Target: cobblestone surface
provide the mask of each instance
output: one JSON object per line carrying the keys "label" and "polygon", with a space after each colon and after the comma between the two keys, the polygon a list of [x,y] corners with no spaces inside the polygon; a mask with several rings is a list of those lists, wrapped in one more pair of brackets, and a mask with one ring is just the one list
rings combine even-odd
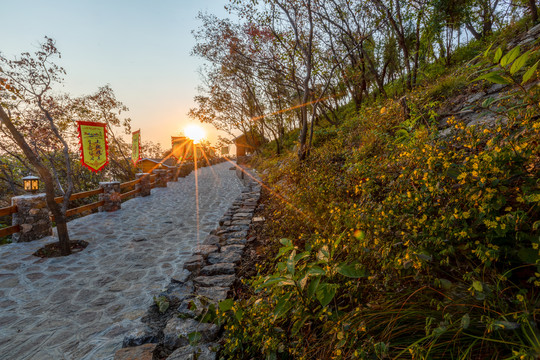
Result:
{"label": "cobblestone surface", "polygon": [[157,294],[169,283],[170,278],[182,272],[183,263],[208,233],[218,225],[218,221],[242,190],[242,185],[228,162],[198,170],[199,196],[199,215],[197,220],[194,173],[169,184],[167,188],[153,188],[151,196],[131,199],[122,204],[122,209],[116,212],[93,214],[68,223],[72,240],[84,240],[90,243],[82,252],[61,258],[42,259],[31,256],[34,251],[55,239],[51,237],[29,243],[8,244],[0,247],[0,354],[7,359],[111,359],[121,345],[124,336],[140,318],[152,302],[152,296]]}

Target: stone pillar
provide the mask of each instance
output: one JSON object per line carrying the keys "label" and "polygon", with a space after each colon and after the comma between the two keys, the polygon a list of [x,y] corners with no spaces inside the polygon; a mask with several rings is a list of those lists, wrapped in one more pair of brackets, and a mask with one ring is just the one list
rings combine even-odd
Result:
{"label": "stone pillar", "polygon": [[155,174],[156,174],[156,187],[167,187],[168,175],[168,170],[161,169],[157,169],[152,172]]}
{"label": "stone pillar", "polygon": [[99,182],[100,187],[104,189],[103,193],[99,194],[99,201],[104,200],[104,205],[99,207],[99,211],[103,212],[104,211],[110,212],[115,211],[121,209],[120,182],[116,181],[111,182]]}
{"label": "stone pillar", "polygon": [[178,179],[179,170],[178,172],[178,166],[175,166],[169,170],[169,177],[170,181],[176,182]]}
{"label": "stone pillar", "polygon": [[149,196],[151,193],[151,185],[150,174],[148,173],[139,173],[135,174],[136,179],[140,179],[140,182],[135,185],[135,190],[140,189],[138,196],[144,197],[145,196]]}
{"label": "stone pillar", "polygon": [[28,242],[52,235],[52,226],[49,213],[49,210],[46,203],[46,194],[37,194],[35,195],[26,195],[13,197],[11,200],[12,205],[17,205],[17,213],[14,213],[12,217],[12,224],[21,226],[20,232],[12,235],[13,242]]}

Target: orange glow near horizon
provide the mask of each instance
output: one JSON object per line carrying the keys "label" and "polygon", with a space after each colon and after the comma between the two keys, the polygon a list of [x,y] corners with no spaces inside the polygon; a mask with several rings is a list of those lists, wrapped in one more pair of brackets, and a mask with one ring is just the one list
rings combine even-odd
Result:
{"label": "orange glow near horizon", "polygon": [[194,141],[194,143],[198,143],[202,140],[206,138],[206,134],[205,130],[201,127],[197,125],[189,125],[184,128],[184,132],[185,136]]}

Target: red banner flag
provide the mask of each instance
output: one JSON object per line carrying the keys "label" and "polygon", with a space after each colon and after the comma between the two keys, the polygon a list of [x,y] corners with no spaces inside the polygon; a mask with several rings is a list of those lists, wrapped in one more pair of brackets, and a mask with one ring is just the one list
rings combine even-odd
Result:
{"label": "red banner flag", "polygon": [[132,161],[134,166],[136,166],[138,162],[141,158],[141,153],[140,148],[141,150],[140,137],[140,130],[138,130],[132,133]]}
{"label": "red banner flag", "polygon": [[78,123],[78,136],[80,140],[81,160],[82,165],[95,172],[102,170],[108,163],[108,147],[106,133],[106,123],[87,122],[79,121]]}

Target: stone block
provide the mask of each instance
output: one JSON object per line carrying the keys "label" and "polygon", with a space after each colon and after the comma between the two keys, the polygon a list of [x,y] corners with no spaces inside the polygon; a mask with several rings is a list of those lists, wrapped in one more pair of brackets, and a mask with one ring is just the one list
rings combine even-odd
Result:
{"label": "stone block", "polygon": [[157,334],[153,332],[151,328],[143,324],[140,324],[134,328],[124,337],[122,347],[128,347],[139,346],[144,344],[153,343],[157,343],[159,340]]}
{"label": "stone block", "polygon": [[204,258],[206,259],[207,258],[209,254],[219,251],[219,250],[218,246],[214,245],[200,245],[198,246],[197,246],[194,252],[195,255],[200,255]]}
{"label": "stone block", "polygon": [[145,344],[140,346],[128,348],[121,349],[116,352],[114,356],[114,360],[152,360],[154,352],[158,344],[152,343],[148,343],[150,344]]}
{"label": "stone block", "polygon": [[241,260],[241,255],[235,252],[231,252],[227,253],[214,253],[210,254],[207,260],[208,264],[229,263],[238,264]]}
{"label": "stone block", "polygon": [[230,274],[234,274],[235,272],[235,265],[232,263],[217,263],[219,264],[208,265],[204,267],[200,270],[200,275],[204,276],[223,275]]}
{"label": "stone block", "polygon": [[213,343],[201,344],[203,345],[193,346],[189,345],[179,348],[169,355],[168,360],[217,360],[217,352],[219,349],[219,344]]}
{"label": "stone block", "polygon": [[205,263],[204,258],[200,255],[192,255],[191,257],[187,259],[184,265],[184,269],[186,269],[191,272],[199,270]]}
{"label": "stone block", "polygon": [[183,269],[177,273],[173,274],[171,277],[171,281],[174,282],[182,283],[185,282],[191,273],[190,271],[186,269]]}
{"label": "stone block", "polygon": [[200,287],[230,287],[233,283],[235,279],[235,275],[215,275],[213,276],[199,276],[193,279],[194,283]]}
{"label": "stone block", "polygon": [[225,300],[228,296],[229,287],[200,287],[197,292],[198,295],[203,296],[212,301],[216,303]]}
{"label": "stone block", "polygon": [[224,244],[225,245],[231,245],[246,244],[246,242],[247,242],[245,238],[233,238],[231,239],[227,239]]}
{"label": "stone block", "polygon": [[242,255],[244,251],[245,245],[241,244],[230,244],[232,245],[227,245],[222,247],[221,249],[221,253],[227,253],[234,252],[239,254]]}
{"label": "stone block", "polygon": [[159,296],[164,296],[170,301],[181,301],[189,296],[193,293],[194,289],[193,282],[189,281],[182,283],[171,283],[164,292],[160,293]]}
{"label": "stone block", "polygon": [[225,239],[236,238],[246,238],[247,236],[247,231],[243,230],[245,231],[239,231],[226,233],[221,236]]}
{"label": "stone block", "polygon": [[208,235],[204,241],[203,240],[203,245],[219,245],[220,241],[220,237],[216,235]]}
{"label": "stone block", "polygon": [[176,318],[172,318],[168,321],[166,326],[163,331],[163,345],[169,349],[175,349],[179,347],[189,345],[188,335],[194,332],[199,332],[202,336],[201,341],[210,342],[216,339],[218,334],[219,328],[216,324],[200,323],[193,319]]}

